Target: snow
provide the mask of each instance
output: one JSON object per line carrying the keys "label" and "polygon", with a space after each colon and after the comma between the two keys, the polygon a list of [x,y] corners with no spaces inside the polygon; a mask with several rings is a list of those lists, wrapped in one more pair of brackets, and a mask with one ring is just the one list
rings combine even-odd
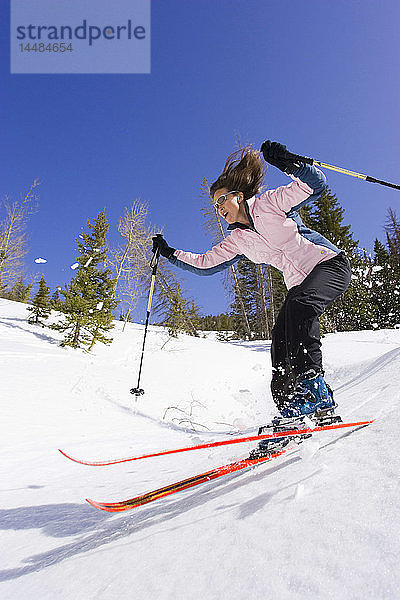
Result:
{"label": "snow", "polygon": [[111,346],[96,345],[91,354],[58,346],[62,334],[27,323],[26,305],[0,299],[1,456],[0,563],[0,597],[9,600],[57,600],[133,598],[194,600],[285,599],[399,599],[400,517],[399,469],[400,330],[381,330],[332,334],[323,339],[327,381],[331,383],[344,420],[376,419],[372,425],[357,431],[322,432],[271,463],[188,490],[122,514],[101,513],[84,502],[86,497],[107,501],[125,499],[246,455],[252,445],[227,446],[106,467],[88,467],[69,462],[56,449],[61,447],[73,455],[91,460],[115,458],[221,439],[239,429],[252,434],[275,414],[269,390],[269,342],[223,343],[211,338],[169,337],[163,328],[149,327],[141,381],[145,394],[137,399],[128,392],[135,386],[143,339],[143,325],[117,322]]}

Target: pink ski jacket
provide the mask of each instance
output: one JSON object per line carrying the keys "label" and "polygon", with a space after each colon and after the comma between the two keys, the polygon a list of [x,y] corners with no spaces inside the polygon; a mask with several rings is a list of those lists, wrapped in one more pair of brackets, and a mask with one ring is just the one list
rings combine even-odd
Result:
{"label": "pink ski jacket", "polygon": [[270,264],[282,272],[288,289],[301,283],[316,265],[335,256],[340,250],[320,234],[305,227],[296,211],[302,204],[321,195],[326,185],[326,179],[323,173],[314,167],[303,164],[292,177],[293,181],[285,186],[263,192],[259,197],[255,196],[244,202],[250,226],[239,223],[232,224],[227,228],[232,231],[225,239],[204,254],[197,254],[181,250],[175,250],[169,261],[177,266],[200,275],[211,275],[229,267],[241,258],[246,257],[255,264]]}

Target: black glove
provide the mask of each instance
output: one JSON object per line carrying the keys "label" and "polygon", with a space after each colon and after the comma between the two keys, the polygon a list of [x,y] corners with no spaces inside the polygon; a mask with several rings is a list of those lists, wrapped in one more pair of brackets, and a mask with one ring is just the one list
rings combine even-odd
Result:
{"label": "black glove", "polygon": [[158,249],[161,255],[169,259],[174,253],[175,249],[169,246],[161,234],[158,234],[152,238],[153,244],[152,250],[154,254]]}
{"label": "black glove", "polygon": [[291,157],[291,153],[287,150],[285,145],[267,140],[261,145],[261,151],[266,161],[286,173],[289,174],[293,173],[299,169],[302,163],[294,161]]}

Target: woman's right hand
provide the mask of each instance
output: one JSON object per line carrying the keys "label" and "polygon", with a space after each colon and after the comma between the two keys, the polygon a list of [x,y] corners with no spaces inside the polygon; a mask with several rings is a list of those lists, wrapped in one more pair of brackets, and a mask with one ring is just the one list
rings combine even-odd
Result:
{"label": "woman's right hand", "polygon": [[175,249],[169,246],[166,241],[161,234],[158,234],[152,238],[153,243],[152,252],[155,253],[158,251],[164,257],[169,258],[175,253]]}

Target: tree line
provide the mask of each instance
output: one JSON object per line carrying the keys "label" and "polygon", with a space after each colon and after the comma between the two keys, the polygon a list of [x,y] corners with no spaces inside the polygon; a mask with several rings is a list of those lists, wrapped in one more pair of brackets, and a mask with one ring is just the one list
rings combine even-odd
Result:
{"label": "tree line", "polygon": [[[118,224],[120,242],[115,248],[108,243],[109,224],[104,209],[87,222],[87,232],[76,238],[77,258],[73,267],[76,273],[69,283],[57,287],[52,295],[43,274],[37,284],[37,292],[32,296],[35,282],[25,283],[23,259],[27,252],[27,223],[29,215],[33,212],[37,197],[34,191],[39,184],[36,179],[25,197],[19,202],[10,203],[7,197],[2,203],[0,217],[0,297],[30,304],[28,321],[32,324],[49,327],[64,334],[61,345],[91,350],[96,342],[108,344],[113,340],[108,333],[113,327],[118,308],[120,321],[128,322],[141,299],[149,293],[151,274],[149,267],[151,258],[152,238],[156,232],[155,227],[148,224],[148,205],[138,199],[129,207],[125,207]],[[199,309],[193,300],[187,300],[182,286],[166,261],[161,261],[158,269],[153,313],[162,325],[168,328],[170,335],[175,336],[181,331],[198,336]],[[57,311],[58,315],[54,322],[48,321],[52,310]]]}
{"label": "tree line", "polygon": [[[91,350],[96,342],[108,344],[113,340],[109,334],[117,314],[126,325],[141,299],[149,293],[152,238],[156,231],[148,222],[148,206],[139,199],[125,209],[117,225],[121,243],[115,248],[108,243],[109,224],[104,209],[87,222],[87,232],[75,239],[77,254],[74,277],[65,286],[58,286],[52,295],[43,275],[36,285],[38,291],[32,296],[34,282],[26,283],[23,274],[23,260],[27,250],[27,222],[37,203],[36,189],[39,183],[36,179],[20,203],[3,201],[0,224],[0,297],[30,304],[28,321],[33,324],[50,327],[63,334],[62,345]],[[375,240],[373,254],[360,248],[349,225],[344,224],[344,211],[335,195],[328,187],[320,198],[300,209],[301,217],[306,226],[320,232],[346,253],[351,263],[353,275],[348,291],[325,312],[321,320],[322,332],[329,332],[392,327],[400,326],[400,223],[395,212],[389,208],[384,229],[385,242]],[[170,268],[168,261],[161,259],[157,275],[153,314],[157,323],[167,328],[172,337],[182,332],[197,336],[203,331],[218,331],[221,339],[270,339],[272,328],[287,291],[281,273],[271,266],[255,264],[244,258],[224,272],[223,282],[229,302],[228,311],[218,315],[202,315],[199,305],[187,295],[175,271]],[[218,243],[227,234],[210,198],[208,185],[205,179],[202,186],[204,227],[212,243]],[[49,321],[52,310],[57,312],[58,317]]]}

